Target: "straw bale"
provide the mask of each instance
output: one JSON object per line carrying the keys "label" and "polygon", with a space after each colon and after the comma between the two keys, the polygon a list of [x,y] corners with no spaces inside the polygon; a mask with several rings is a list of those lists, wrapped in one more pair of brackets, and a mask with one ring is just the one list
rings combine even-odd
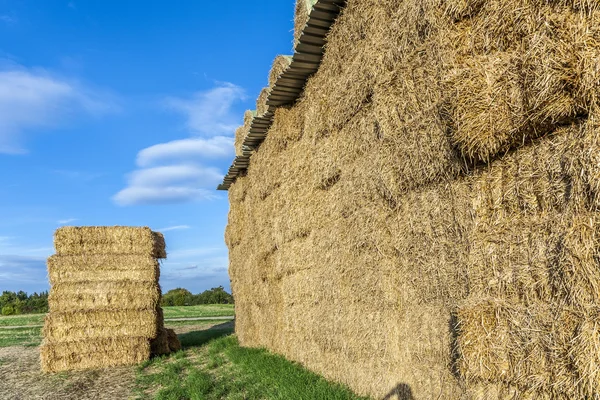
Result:
{"label": "straw bale", "polygon": [[[446,105],[452,136],[465,156],[476,161],[487,161],[496,155],[552,131],[558,125],[568,123],[587,114],[595,101],[596,96],[592,88],[597,87],[598,33],[596,27],[597,13],[566,7],[558,2],[538,2],[527,0],[512,2],[492,0],[483,3],[476,1],[452,1],[447,10],[478,10],[477,15],[465,22],[458,23],[447,39],[449,44],[444,49],[443,57],[454,67],[446,79]],[[518,8],[519,12],[510,11]]]}
{"label": "straw bale", "polygon": [[374,110],[376,121],[376,135],[363,139],[370,144],[371,150],[365,158],[364,172],[372,174],[368,178],[375,184],[385,188],[392,196],[397,197],[408,190],[434,182],[456,177],[462,169],[462,163],[450,140],[440,119],[439,106],[441,100],[435,77],[436,72],[427,66],[432,64],[429,54],[413,57],[410,62],[396,68],[394,72],[382,79],[374,88]]}
{"label": "straw bale", "polygon": [[303,31],[303,30],[309,19],[309,15],[311,10],[314,5],[319,0],[296,0],[294,20],[294,46],[297,44]]}
{"label": "straw bale", "polygon": [[269,87],[264,87],[261,91],[256,101],[256,114],[257,116],[261,116],[265,114],[269,109],[269,106],[267,105],[267,101],[269,94],[271,90]]}
{"label": "straw bale", "polygon": [[112,337],[111,338],[53,343],[44,342],[41,347],[41,364],[43,372],[56,372],[74,370],[82,370],[94,368],[103,368],[119,366],[134,365],[149,359],[150,355],[150,346],[146,337]]}
{"label": "straw bale", "polygon": [[108,338],[120,336],[129,336],[153,338],[157,335],[157,312],[153,309],[141,311],[136,310],[100,311],[85,311],[58,313],[52,312],[46,315],[43,331],[44,336],[49,342],[102,338]]}
{"label": "straw bale", "polygon": [[573,364],[577,373],[578,380],[575,383],[569,382],[575,386],[580,398],[597,398],[600,394],[600,354],[599,350],[600,342],[600,336],[599,315],[597,309],[596,311],[585,316],[579,323],[572,341],[571,355]]}
{"label": "straw bale", "polygon": [[[384,17],[388,14],[376,1],[360,2],[349,2],[328,34],[327,50],[323,58],[320,69],[308,81],[304,91],[304,97],[308,98],[306,113],[305,135],[312,137],[318,137],[326,135],[341,128],[365,105],[371,102],[372,90],[375,80],[374,64],[378,63],[373,57],[373,43],[367,35],[369,27],[383,26],[390,21]],[[332,88],[326,91],[322,88]]]}
{"label": "straw bale", "polygon": [[583,307],[600,303],[600,252],[600,221],[595,213],[585,213],[572,217],[558,247],[559,251],[555,277],[557,282],[555,283],[557,295],[559,294],[571,305]]}
{"label": "straw bale", "polygon": [[153,310],[159,302],[161,293],[156,281],[152,282],[116,281],[92,282],[69,282],[53,284],[48,300],[50,312],[54,313],[96,310]]}
{"label": "straw bale", "polygon": [[273,88],[275,84],[280,75],[288,68],[292,60],[292,56],[280,55],[275,58],[269,74],[269,87]]}
{"label": "straw bale", "polygon": [[570,142],[565,155],[564,164],[568,174],[572,179],[570,180],[572,196],[578,200],[577,206],[586,210],[598,210],[600,207],[600,159],[598,155],[600,154],[600,131],[598,123],[598,110],[595,106],[586,122],[581,125],[579,130],[573,132]]}
{"label": "straw bale", "polygon": [[150,341],[151,354],[156,356],[168,354],[171,352],[169,344],[169,339],[168,334],[165,328],[160,328],[155,338]]}
{"label": "straw bale", "polygon": [[451,131],[453,139],[463,155],[476,161],[485,161],[523,141],[527,134],[524,129],[525,117],[523,101],[516,64],[512,53],[477,56],[466,60],[463,65],[451,72],[447,80],[448,87],[446,112],[451,120]]}
{"label": "straw bale", "polygon": [[159,261],[150,256],[130,255],[121,254],[117,255],[109,254],[83,254],[79,255],[52,255],[47,259],[48,274],[51,285],[62,283],[89,282],[101,282],[109,280],[115,281],[158,282],[160,272]]}
{"label": "straw bale", "polygon": [[306,106],[304,102],[300,102],[300,103],[291,108],[287,107],[278,107],[275,112],[273,123],[269,131],[267,139],[272,140],[281,141],[283,144],[279,146],[284,149],[288,143],[300,140],[302,136],[304,127],[305,119],[304,115]]}
{"label": "straw bale", "polygon": [[551,393],[557,398],[594,398],[600,394],[598,382],[598,354],[596,350],[600,343],[597,326],[597,307],[588,308],[583,311],[562,307],[558,304],[544,303],[522,306],[490,299],[468,302],[458,309],[459,330],[458,345],[461,356],[458,361],[460,370],[467,382],[501,382],[506,385],[518,387],[521,392]]}
{"label": "straw bale", "polygon": [[556,227],[561,217],[557,213],[541,216],[533,216],[529,218],[508,218],[488,223],[479,223],[471,236],[472,250],[469,255],[468,274],[471,295],[509,300],[530,304],[538,300],[551,301],[554,295],[555,256],[561,233],[560,226]]}
{"label": "straw bale", "polygon": [[181,350],[181,344],[177,336],[177,335],[173,329],[166,329],[167,336],[169,349],[170,349],[170,352],[176,352],[180,350]]}
{"label": "straw bale", "polygon": [[146,227],[140,228],[132,227],[116,226],[114,227],[63,227],[56,230],[54,240],[54,246],[58,255],[104,254],[122,254],[151,256],[157,258],[166,258],[164,237],[161,233],[155,232]]}

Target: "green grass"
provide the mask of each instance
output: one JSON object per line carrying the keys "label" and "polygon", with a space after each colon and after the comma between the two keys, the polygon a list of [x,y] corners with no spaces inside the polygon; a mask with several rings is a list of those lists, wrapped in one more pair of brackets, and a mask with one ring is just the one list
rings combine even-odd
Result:
{"label": "green grass", "polygon": [[194,326],[211,325],[220,324],[226,321],[224,320],[193,320],[189,321],[166,321],[165,323],[165,327],[170,328],[186,326]]}
{"label": "green grass", "polygon": [[183,318],[204,317],[227,316],[234,316],[234,305],[225,304],[227,305],[208,305],[186,306],[179,307],[175,306],[171,307],[163,307],[164,317],[167,318]]}
{"label": "green grass", "polygon": [[37,327],[31,328],[4,329],[0,329],[0,347],[4,347],[20,345],[25,346],[38,346],[41,342],[41,328]]}
{"label": "green grass", "polygon": [[250,349],[240,347],[236,338],[232,333],[232,323],[218,325],[208,330],[179,335],[184,349],[174,355],[153,360],[139,367],[135,392],[138,399],[152,398],[158,400],[199,400],[286,399],[311,400],[320,399],[343,400],[366,399],[355,395],[347,388],[341,385],[332,383],[296,364],[262,349]]}
{"label": "green grass", "polygon": [[24,314],[26,315],[8,316],[0,316],[0,327],[5,326],[17,326],[38,325],[42,325],[45,314]]}

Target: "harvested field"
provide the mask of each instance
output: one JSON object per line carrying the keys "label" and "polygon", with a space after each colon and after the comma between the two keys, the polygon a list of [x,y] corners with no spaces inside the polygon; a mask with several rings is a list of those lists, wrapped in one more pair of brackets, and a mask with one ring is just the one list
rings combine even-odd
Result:
{"label": "harvested field", "polygon": [[[473,0],[463,1],[348,0],[326,37],[325,52],[318,71],[309,78],[296,104],[274,109],[274,119],[264,141],[253,153],[248,167],[229,188],[230,212],[226,235],[237,318],[236,332],[243,347],[266,347],[362,394],[382,398],[402,387],[416,398],[473,399],[538,398],[587,399],[600,397],[597,322],[600,272],[598,92],[600,85],[600,7],[594,2]],[[296,27],[311,26],[304,1],[297,1]],[[277,64],[270,76],[279,74]]]}

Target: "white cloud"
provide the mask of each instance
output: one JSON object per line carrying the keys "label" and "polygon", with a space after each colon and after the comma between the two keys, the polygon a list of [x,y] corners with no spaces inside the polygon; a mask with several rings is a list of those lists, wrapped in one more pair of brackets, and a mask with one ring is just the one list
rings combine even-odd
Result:
{"label": "white cloud", "polygon": [[23,290],[29,292],[48,290],[48,282],[46,270],[46,261],[45,257],[6,255],[0,253],[0,291],[6,290],[15,291]]}
{"label": "white cloud", "polygon": [[217,169],[191,165],[174,165],[144,169],[135,171],[128,176],[128,187],[116,194],[113,199],[118,205],[161,204],[180,202],[186,202],[204,199],[215,198],[213,191],[206,188],[211,188],[220,181],[222,175]]}
{"label": "white cloud", "polygon": [[73,218],[68,218],[70,219],[66,219],[58,220],[57,223],[61,225],[65,225],[78,220],[79,219]]}
{"label": "white cloud", "polygon": [[162,232],[164,232],[176,230],[182,230],[191,229],[191,227],[187,225],[177,225],[179,226],[164,227],[166,228],[157,229],[157,231]]}
{"label": "white cloud", "polygon": [[172,185],[189,184],[196,186],[203,186],[210,185],[219,180],[221,174],[216,168],[208,168],[191,165],[175,165],[171,166],[166,166],[149,168],[135,171],[129,175],[129,182],[130,186],[146,187]]}
{"label": "white cloud", "polygon": [[190,135],[203,135],[209,138],[190,138],[159,144],[143,149],[138,153],[136,163],[141,168],[127,175],[128,186],[112,197],[115,203],[122,206],[130,205],[180,203],[218,197],[214,194],[215,186],[222,180],[223,174],[214,168],[189,164],[199,158],[221,158],[233,155],[233,141],[232,134],[239,116],[233,114],[231,108],[235,102],[244,98],[244,89],[230,83],[224,83],[211,90],[196,93],[191,99],[168,98],[166,102],[169,107],[186,115]]}
{"label": "white cloud", "polygon": [[34,129],[52,127],[64,122],[64,120],[81,113],[88,115],[100,115],[115,109],[101,95],[77,83],[54,77],[44,71],[18,68],[13,65],[8,69],[0,70],[0,153],[17,154],[26,152],[21,143],[20,139],[24,132]]}
{"label": "white cloud", "polygon": [[227,134],[232,134],[239,121],[240,117],[232,112],[231,108],[234,103],[245,98],[245,91],[240,87],[230,83],[223,83],[213,89],[195,93],[191,98],[185,99],[173,97],[167,98],[166,103],[169,108],[187,115],[187,126],[191,132],[198,135],[213,136]]}
{"label": "white cloud", "polygon": [[172,141],[167,143],[159,144],[141,150],[138,154],[136,162],[139,167],[147,167],[155,164],[159,162],[170,161],[190,160],[200,158],[214,158],[231,157],[234,153],[233,148],[234,141],[232,137],[217,136],[209,139],[187,139]]}

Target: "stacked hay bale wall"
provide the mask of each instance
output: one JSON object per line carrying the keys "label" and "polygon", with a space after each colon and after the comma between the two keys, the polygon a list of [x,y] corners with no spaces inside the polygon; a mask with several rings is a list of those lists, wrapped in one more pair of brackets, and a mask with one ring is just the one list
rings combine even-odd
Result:
{"label": "stacked hay bale wall", "polygon": [[[56,231],[54,241],[56,253],[48,259],[48,270],[51,287],[49,298],[49,312],[46,317],[43,331],[44,339],[41,349],[42,369],[47,372],[84,369],[136,364],[148,359],[151,354],[169,354],[169,345],[160,306],[159,263],[158,258],[166,258],[165,243],[162,235],[147,228],[115,227],[64,227]],[[173,348],[177,348],[176,336],[173,341]]]}
{"label": "stacked hay bale wall", "polygon": [[381,398],[393,394],[418,398],[471,399],[539,398],[584,399],[600,397],[600,250],[600,133],[598,97],[600,86],[600,4],[594,1],[554,0],[349,0],[328,35],[324,59],[294,107],[278,107],[266,139],[251,158],[249,169],[229,188],[230,210],[226,239],[230,252],[230,274],[236,302],[236,330],[242,345],[269,348],[359,392]]}

